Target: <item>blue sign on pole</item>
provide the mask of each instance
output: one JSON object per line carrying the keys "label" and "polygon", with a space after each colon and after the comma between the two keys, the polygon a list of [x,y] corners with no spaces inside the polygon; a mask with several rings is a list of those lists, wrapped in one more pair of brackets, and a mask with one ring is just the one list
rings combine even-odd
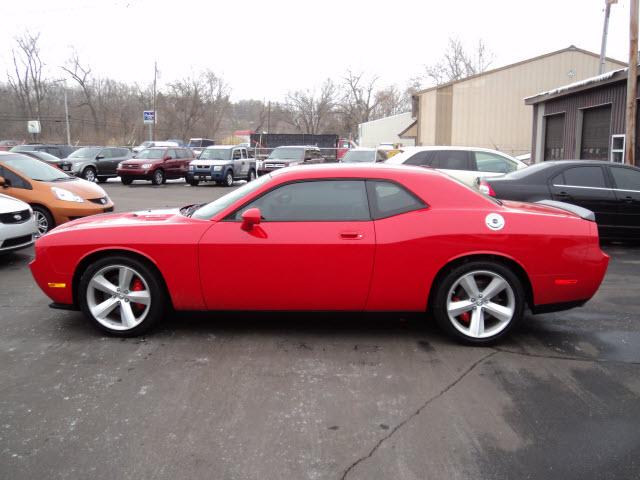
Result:
{"label": "blue sign on pole", "polygon": [[143,120],[144,124],[154,124],[155,122],[155,111],[143,111]]}

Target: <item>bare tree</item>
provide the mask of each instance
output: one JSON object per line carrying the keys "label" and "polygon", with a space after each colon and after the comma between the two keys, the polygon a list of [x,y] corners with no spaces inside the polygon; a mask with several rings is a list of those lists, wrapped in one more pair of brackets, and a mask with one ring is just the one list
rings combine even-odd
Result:
{"label": "bare tree", "polygon": [[84,99],[78,106],[82,107],[86,106],[89,110],[93,121],[93,127],[96,137],[100,139],[102,131],[100,127],[97,102],[96,97],[99,86],[97,81],[91,75],[92,71],[90,67],[82,64],[76,51],[74,49],[66,65],[61,67],[64,71],[68,73],[81,89]]}
{"label": "bare tree", "polygon": [[484,42],[480,39],[475,49],[468,51],[459,39],[451,38],[450,37],[447,48],[441,60],[433,64],[425,66],[425,74],[418,77],[412,80],[422,85],[424,83],[435,83],[436,85],[456,80],[485,71],[491,64],[493,60],[493,55],[487,48]]}
{"label": "bare tree", "polygon": [[207,70],[201,76],[203,88],[202,95],[205,111],[205,121],[207,134],[210,138],[214,138],[217,134],[223,119],[229,109],[230,105],[229,99],[231,91],[229,86],[222,77],[216,75],[213,71]]}
{"label": "bare tree", "polygon": [[366,78],[362,72],[358,73],[348,71],[343,79],[342,88],[343,93],[341,98],[339,111],[343,120],[344,127],[350,134],[355,134],[357,129],[358,124],[371,120],[380,100],[376,93],[376,84],[378,80],[377,76]]}
{"label": "bare tree", "polygon": [[375,92],[375,101],[376,107],[370,116],[374,119],[395,115],[409,111],[411,107],[410,102],[410,96],[407,91],[403,92],[401,91],[395,86],[391,86]]}
{"label": "bare tree", "polygon": [[44,64],[40,56],[40,52],[39,43],[40,33],[34,34],[27,32],[22,36],[16,38],[17,49],[12,49],[13,67],[13,72],[7,74],[8,82],[11,88],[19,100],[23,114],[26,114],[32,117],[40,118],[41,110],[41,106],[47,91],[47,84],[43,77],[43,70]]}
{"label": "bare tree", "polygon": [[323,131],[325,124],[332,113],[335,104],[336,96],[336,87],[331,79],[327,79],[323,84],[318,95],[312,90],[290,92],[287,96],[283,108],[287,113],[287,121],[297,129],[300,133],[313,134],[317,134]]}

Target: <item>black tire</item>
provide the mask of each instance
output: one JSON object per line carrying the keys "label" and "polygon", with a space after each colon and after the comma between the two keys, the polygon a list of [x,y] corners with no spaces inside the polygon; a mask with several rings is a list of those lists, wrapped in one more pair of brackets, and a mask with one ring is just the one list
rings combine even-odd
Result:
{"label": "black tire", "polygon": [[227,170],[227,171],[225,174],[225,175],[223,183],[226,187],[232,187],[234,179],[233,178],[233,173],[231,170]]}
{"label": "black tire", "polygon": [[101,183],[106,183],[108,179],[108,177],[100,176],[98,176],[97,179],[98,182]]}
{"label": "black tire", "polygon": [[123,176],[122,178],[121,176],[121,181],[124,185],[128,185],[132,184],[133,180],[131,177],[127,177]]}
{"label": "black tire", "polygon": [[[120,337],[132,337],[140,335],[147,331],[161,319],[168,309],[168,304],[164,287],[159,274],[145,263],[137,259],[125,256],[114,255],[99,260],[89,265],[81,276],[77,292],[77,298],[78,304],[83,312],[95,327],[110,335]],[[88,298],[88,290],[91,279],[97,272],[111,266],[124,266],[134,270],[136,274],[134,279],[139,275],[147,285],[150,296],[150,304],[141,322],[132,328],[123,330],[111,328],[100,321],[92,314]],[[119,315],[119,305],[113,311],[114,315]],[[105,294],[108,301],[109,294]]]}
{"label": "black tire", "polygon": [[82,172],[81,177],[86,180],[92,182],[96,182],[97,178],[96,169],[90,166],[89,167],[85,167]]}
{"label": "black tire", "polygon": [[49,210],[45,207],[38,205],[33,205],[32,208],[34,212],[34,216],[36,217],[36,222],[38,229],[38,234],[42,235],[50,230],[55,227],[55,223],[52,215]]}
{"label": "black tire", "polygon": [[250,169],[247,178],[247,182],[250,182],[256,179],[256,173],[254,169]]}
{"label": "black tire", "polygon": [[162,169],[158,169],[153,172],[152,176],[152,180],[151,180],[153,185],[160,185],[165,182],[165,177],[164,173]]}
{"label": "black tire", "polygon": [[186,178],[187,183],[192,186],[198,186],[199,184],[199,180],[194,178],[195,179],[190,179]]}
{"label": "black tire", "polygon": [[[431,299],[432,303],[431,309],[440,328],[450,335],[466,344],[481,345],[487,345],[495,342],[513,330],[522,319],[526,302],[524,290],[521,280],[510,268],[501,263],[493,261],[472,261],[453,268],[438,281]],[[460,280],[473,272],[474,284],[478,287],[479,297],[487,291],[486,287],[493,278],[506,282],[507,288],[488,298],[464,298],[468,294],[462,285],[457,286]],[[453,301],[464,301],[477,305],[459,316],[450,317],[447,307],[450,293]],[[496,330],[495,335],[488,331],[481,337],[472,334],[473,314],[482,316],[483,331],[488,323],[490,329]],[[491,314],[489,307],[495,304],[512,312],[511,318],[502,322]],[[465,322],[469,322],[468,333],[465,333]],[[454,286],[458,289],[452,291]]]}

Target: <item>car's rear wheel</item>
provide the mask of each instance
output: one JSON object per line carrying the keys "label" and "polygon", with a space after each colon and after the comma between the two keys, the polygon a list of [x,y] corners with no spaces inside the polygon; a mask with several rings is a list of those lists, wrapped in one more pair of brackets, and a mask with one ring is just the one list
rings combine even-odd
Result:
{"label": "car's rear wheel", "polygon": [[152,183],[155,185],[161,185],[164,181],[165,178],[164,173],[161,169],[157,169],[153,174],[152,179]]}
{"label": "car's rear wheel", "polygon": [[54,227],[55,223],[53,217],[47,208],[43,207],[39,205],[32,206],[34,214],[35,219],[38,232],[37,231],[38,235],[42,235],[46,233]]}
{"label": "car's rear wheel", "polygon": [[492,343],[505,335],[514,328],[521,319],[524,313],[525,299],[522,283],[516,274],[503,264],[489,261],[474,261],[457,266],[444,276],[437,286],[433,300],[433,313],[438,323],[446,332],[467,343],[480,345]]}
{"label": "car's rear wheel", "polygon": [[225,175],[224,180],[224,185],[228,187],[234,186],[233,185],[233,174],[231,170],[228,170]]}
{"label": "car's rear wheel", "polygon": [[125,185],[129,185],[132,183],[133,179],[129,177],[123,176],[121,178],[121,182]]}
{"label": "car's rear wheel", "polygon": [[123,256],[113,256],[99,260],[88,267],[82,275],[78,289],[79,305],[87,317],[101,330],[112,335],[126,337],[139,335],[146,331],[161,318],[166,306],[162,284],[156,273],[141,261]]}
{"label": "car's rear wheel", "polygon": [[251,169],[248,174],[247,178],[247,182],[250,182],[256,179],[256,174],[255,170]]}
{"label": "car's rear wheel", "polygon": [[97,178],[96,174],[96,170],[92,167],[86,167],[82,172],[82,178],[86,180],[91,182],[95,182]]}

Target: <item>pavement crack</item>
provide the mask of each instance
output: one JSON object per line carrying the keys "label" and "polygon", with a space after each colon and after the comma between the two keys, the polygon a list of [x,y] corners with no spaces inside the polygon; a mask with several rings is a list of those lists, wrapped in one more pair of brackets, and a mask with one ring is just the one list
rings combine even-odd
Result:
{"label": "pavement crack", "polygon": [[541,354],[506,349],[498,347],[493,347],[496,352],[521,356],[535,358],[551,359],[556,360],[573,361],[589,363],[613,364],[636,365],[640,365],[640,361],[628,361],[586,357],[548,354]]}
{"label": "pavement crack", "polygon": [[494,348],[493,350],[474,362],[466,369],[454,380],[446,386],[439,392],[426,400],[416,411],[399,423],[393,428],[389,430],[387,434],[380,439],[367,454],[355,460],[343,473],[339,480],[345,480],[352,470],[360,464],[373,456],[382,444],[392,437],[398,431],[417,416],[428,406],[434,401],[441,397],[457,385],[478,366],[494,355],[500,352]]}

